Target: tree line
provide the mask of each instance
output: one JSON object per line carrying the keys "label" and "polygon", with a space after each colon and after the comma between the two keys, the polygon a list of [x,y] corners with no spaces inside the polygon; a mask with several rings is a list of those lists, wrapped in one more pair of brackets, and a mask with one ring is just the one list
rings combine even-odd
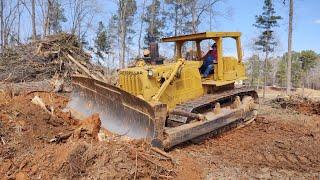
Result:
{"label": "tree line", "polygon": [[[211,20],[215,16],[223,16],[223,14],[218,15],[211,12],[217,12],[216,7],[219,3],[223,3],[226,0],[124,0],[110,0],[106,1],[98,0],[14,0],[8,1],[4,0],[0,0],[1,40],[1,51],[5,49],[29,40],[35,40],[46,36],[63,32],[68,32],[77,35],[88,49],[94,51],[100,61],[107,61],[118,59],[118,67],[125,67],[128,62],[128,58],[134,50],[139,55],[142,48],[147,47],[150,42],[158,41],[162,36],[177,35],[198,32],[200,24],[207,23],[209,15]],[[26,33],[21,31],[26,21],[30,23],[31,34],[26,38],[21,36]],[[113,11],[107,13],[102,11],[98,4],[104,4],[115,7]],[[96,36],[93,40],[87,38],[89,31],[91,31],[96,27]],[[97,13],[104,17],[103,13],[106,13],[105,17],[111,17],[107,20],[96,20]],[[133,42],[135,37],[139,37],[137,42]],[[135,48],[131,47],[134,43]]]}
{"label": "tree line", "polygon": [[[248,82],[253,86],[261,89],[264,85],[264,78],[266,78],[267,80],[265,84],[267,86],[276,86],[285,88],[287,84],[287,64],[288,54],[287,52],[280,56],[271,56],[267,62],[266,69],[263,67],[265,66],[264,57],[259,54],[255,54],[246,59],[246,63],[248,78]],[[292,79],[291,83],[293,88],[305,87],[313,89],[320,89],[320,81],[319,83],[320,75],[320,55],[311,50],[303,50],[305,51],[298,52],[292,51],[292,67],[291,69]],[[264,77],[264,72],[267,75]]]}

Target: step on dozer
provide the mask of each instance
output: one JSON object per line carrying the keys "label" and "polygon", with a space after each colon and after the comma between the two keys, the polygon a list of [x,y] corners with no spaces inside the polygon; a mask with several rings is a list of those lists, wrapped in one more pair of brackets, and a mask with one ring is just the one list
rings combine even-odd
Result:
{"label": "step on dozer", "polygon": [[[239,32],[207,32],[182,36],[163,38],[162,42],[175,42],[177,51],[176,62],[164,64],[152,64],[149,57],[148,63],[143,63],[143,59],[138,61],[136,66],[119,70],[119,80],[116,86],[107,83],[103,81],[83,76],[73,76],[73,90],[68,107],[73,115],[81,119],[94,113],[99,113],[103,127],[114,133],[137,139],[145,138],[158,148],[168,149],[178,144],[209,133],[218,134],[231,129],[250,122],[257,116],[255,105],[258,101],[257,92],[250,88],[241,86],[241,82],[246,79],[245,74],[245,68],[242,62],[242,53]],[[201,41],[210,39],[216,43],[217,58],[212,71],[208,77],[203,77],[201,73],[204,57],[201,56]],[[238,57],[224,57],[222,51],[222,43],[224,38],[233,38],[236,42]],[[196,43],[197,50],[194,59],[186,60],[182,56],[182,47],[188,40]]]}

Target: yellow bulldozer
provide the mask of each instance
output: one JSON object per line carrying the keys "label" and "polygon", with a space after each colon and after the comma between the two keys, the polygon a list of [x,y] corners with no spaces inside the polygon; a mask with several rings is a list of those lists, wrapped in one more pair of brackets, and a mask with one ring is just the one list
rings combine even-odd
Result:
{"label": "yellow bulldozer", "polygon": [[[154,65],[140,64],[136,66],[119,70],[118,74],[119,78],[117,85],[112,85],[100,80],[83,76],[73,76],[73,91],[68,106],[70,110],[84,117],[99,112],[103,127],[117,134],[137,139],[145,138],[154,146],[164,149],[168,149],[181,143],[209,133],[218,134],[252,121],[257,115],[255,104],[258,100],[258,95],[254,89],[241,85],[246,78],[245,67],[242,61],[242,53],[240,37],[241,32],[206,32],[202,33],[163,38],[161,42],[174,42],[176,50],[174,62]],[[206,78],[202,77],[199,69],[203,63],[201,44],[205,39],[216,42],[217,61],[214,63],[212,73]],[[227,57],[223,55],[223,38],[234,38],[237,51],[237,57]],[[196,55],[190,60],[183,59],[183,45],[190,42],[194,44]]]}

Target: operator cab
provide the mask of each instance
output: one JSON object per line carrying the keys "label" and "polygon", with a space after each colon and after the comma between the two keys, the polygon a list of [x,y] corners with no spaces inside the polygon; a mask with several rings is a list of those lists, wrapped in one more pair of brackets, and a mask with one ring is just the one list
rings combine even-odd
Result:
{"label": "operator cab", "polygon": [[[241,33],[239,32],[206,32],[194,34],[163,38],[161,42],[174,42],[176,47],[176,51],[175,58],[178,59],[183,58],[189,61],[195,61],[199,62],[199,73],[201,70],[201,68],[206,60],[206,54],[208,51],[208,45],[212,46],[214,44],[216,45],[216,49],[215,49],[217,57],[213,62],[213,70],[209,76],[202,79],[202,84],[209,86],[222,86],[230,84],[233,84],[237,81],[241,81],[247,79],[245,75],[245,70],[244,65],[242,61],[242,52],[240,39]],[[234,39],[234,45],[236,48],[237,57],[224,56],[223,51],[223,43],[225,38]],[[186,49],[186,45],[190,45],[190,43],[192,48]],[[202,76],[203,78],[203,72],[201,72]],[[206,41],[208,43],[202,43]]]}

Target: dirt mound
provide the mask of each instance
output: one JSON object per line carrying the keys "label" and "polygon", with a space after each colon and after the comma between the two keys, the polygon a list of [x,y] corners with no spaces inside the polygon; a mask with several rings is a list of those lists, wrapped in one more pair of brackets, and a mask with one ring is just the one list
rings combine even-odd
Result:
{"label": "dirt mound", "polygon": [[288,109],[292,109],[298,112],[306,114],[313,114],[320,115],[320,103],[319,101],[315,101],[308,98],[296,95],[291,95],[293,96],[283,97],[285,96],[280,96],[275,99],[272,100],[272,102],[276,105],[280,106],[281,108]]}

